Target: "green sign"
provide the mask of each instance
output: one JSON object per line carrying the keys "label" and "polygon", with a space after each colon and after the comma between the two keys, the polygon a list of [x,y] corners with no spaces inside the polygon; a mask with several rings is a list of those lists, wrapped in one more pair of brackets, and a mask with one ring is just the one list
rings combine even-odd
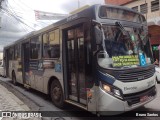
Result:
{"label": "green sign", "polygon": [[113,67],[117,67],[128,66],[135,65],[139,65],[139,60],[138,55],[127,55],[125,56],[114,56],[112,57],[113,63]]}
{"label": "green sign", "polygon": [[131,35],[132,42],[133,41],[135,41],[135,39],[134,35]]}
{"label": "green sign", "polygon": [[158,46],[152,46],[153,51],[157,51],[158,50]]}

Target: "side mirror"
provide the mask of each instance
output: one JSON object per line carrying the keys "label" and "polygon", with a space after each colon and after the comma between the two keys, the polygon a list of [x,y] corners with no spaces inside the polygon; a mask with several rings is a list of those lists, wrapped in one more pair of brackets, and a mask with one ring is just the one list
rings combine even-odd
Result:
{"label": "side mirror", "polygon": [[95,37],[96,41],[96,45],[97,43],[98,45],[102,43],[103,35],[103,34],[99,27],[97,26],[95,26],[94,29]]}

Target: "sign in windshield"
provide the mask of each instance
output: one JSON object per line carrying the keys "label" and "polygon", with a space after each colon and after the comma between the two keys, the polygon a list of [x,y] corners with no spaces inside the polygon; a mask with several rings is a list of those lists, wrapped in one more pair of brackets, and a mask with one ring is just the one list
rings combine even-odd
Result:
{"label": "sign in windshield", "polygon": [[139,65],[139,60],[138,55],[126,55],[124,56],[112,56],[113,63],[113,67],[119,67],[126,66]]}

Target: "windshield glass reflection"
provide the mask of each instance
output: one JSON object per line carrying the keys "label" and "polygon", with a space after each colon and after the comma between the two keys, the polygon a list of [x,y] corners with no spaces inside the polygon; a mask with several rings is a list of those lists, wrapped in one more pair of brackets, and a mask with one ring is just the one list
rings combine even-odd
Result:
{"label": "windshield glass reflection", "polygon": [[[151,57],[152,55],[150,49],[149,42],[147,36],[147,31],[143,30],[142,28],[138,28],[124,27],[124,30],[118,26],[111,26],[103,25],[104,37],[105,35],[104,41],[105,47],[105,51],[103,51],[99,52],[98,57],[98,61],[99,65],[106,68],[111,67],[119,67],[130,66],[130,67],[134,66],[151,64]],[[127,35],[126,33],[127,31]]]}

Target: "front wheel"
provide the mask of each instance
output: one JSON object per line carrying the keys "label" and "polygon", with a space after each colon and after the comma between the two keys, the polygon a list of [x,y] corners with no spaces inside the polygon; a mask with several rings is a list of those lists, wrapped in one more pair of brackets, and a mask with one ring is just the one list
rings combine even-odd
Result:
{"label": "front wheel", "polygon": [[64,100],[63,91],[61,85],[58,80],[54,80],[51,85],[51,88],[50,93],[52,101],[54,105],[60,108],[64,108]]}
{"label": "front wheel", "polygon": [[160,80],[159,82],[157,76],[156,79],[157,83],[160,83]]}

